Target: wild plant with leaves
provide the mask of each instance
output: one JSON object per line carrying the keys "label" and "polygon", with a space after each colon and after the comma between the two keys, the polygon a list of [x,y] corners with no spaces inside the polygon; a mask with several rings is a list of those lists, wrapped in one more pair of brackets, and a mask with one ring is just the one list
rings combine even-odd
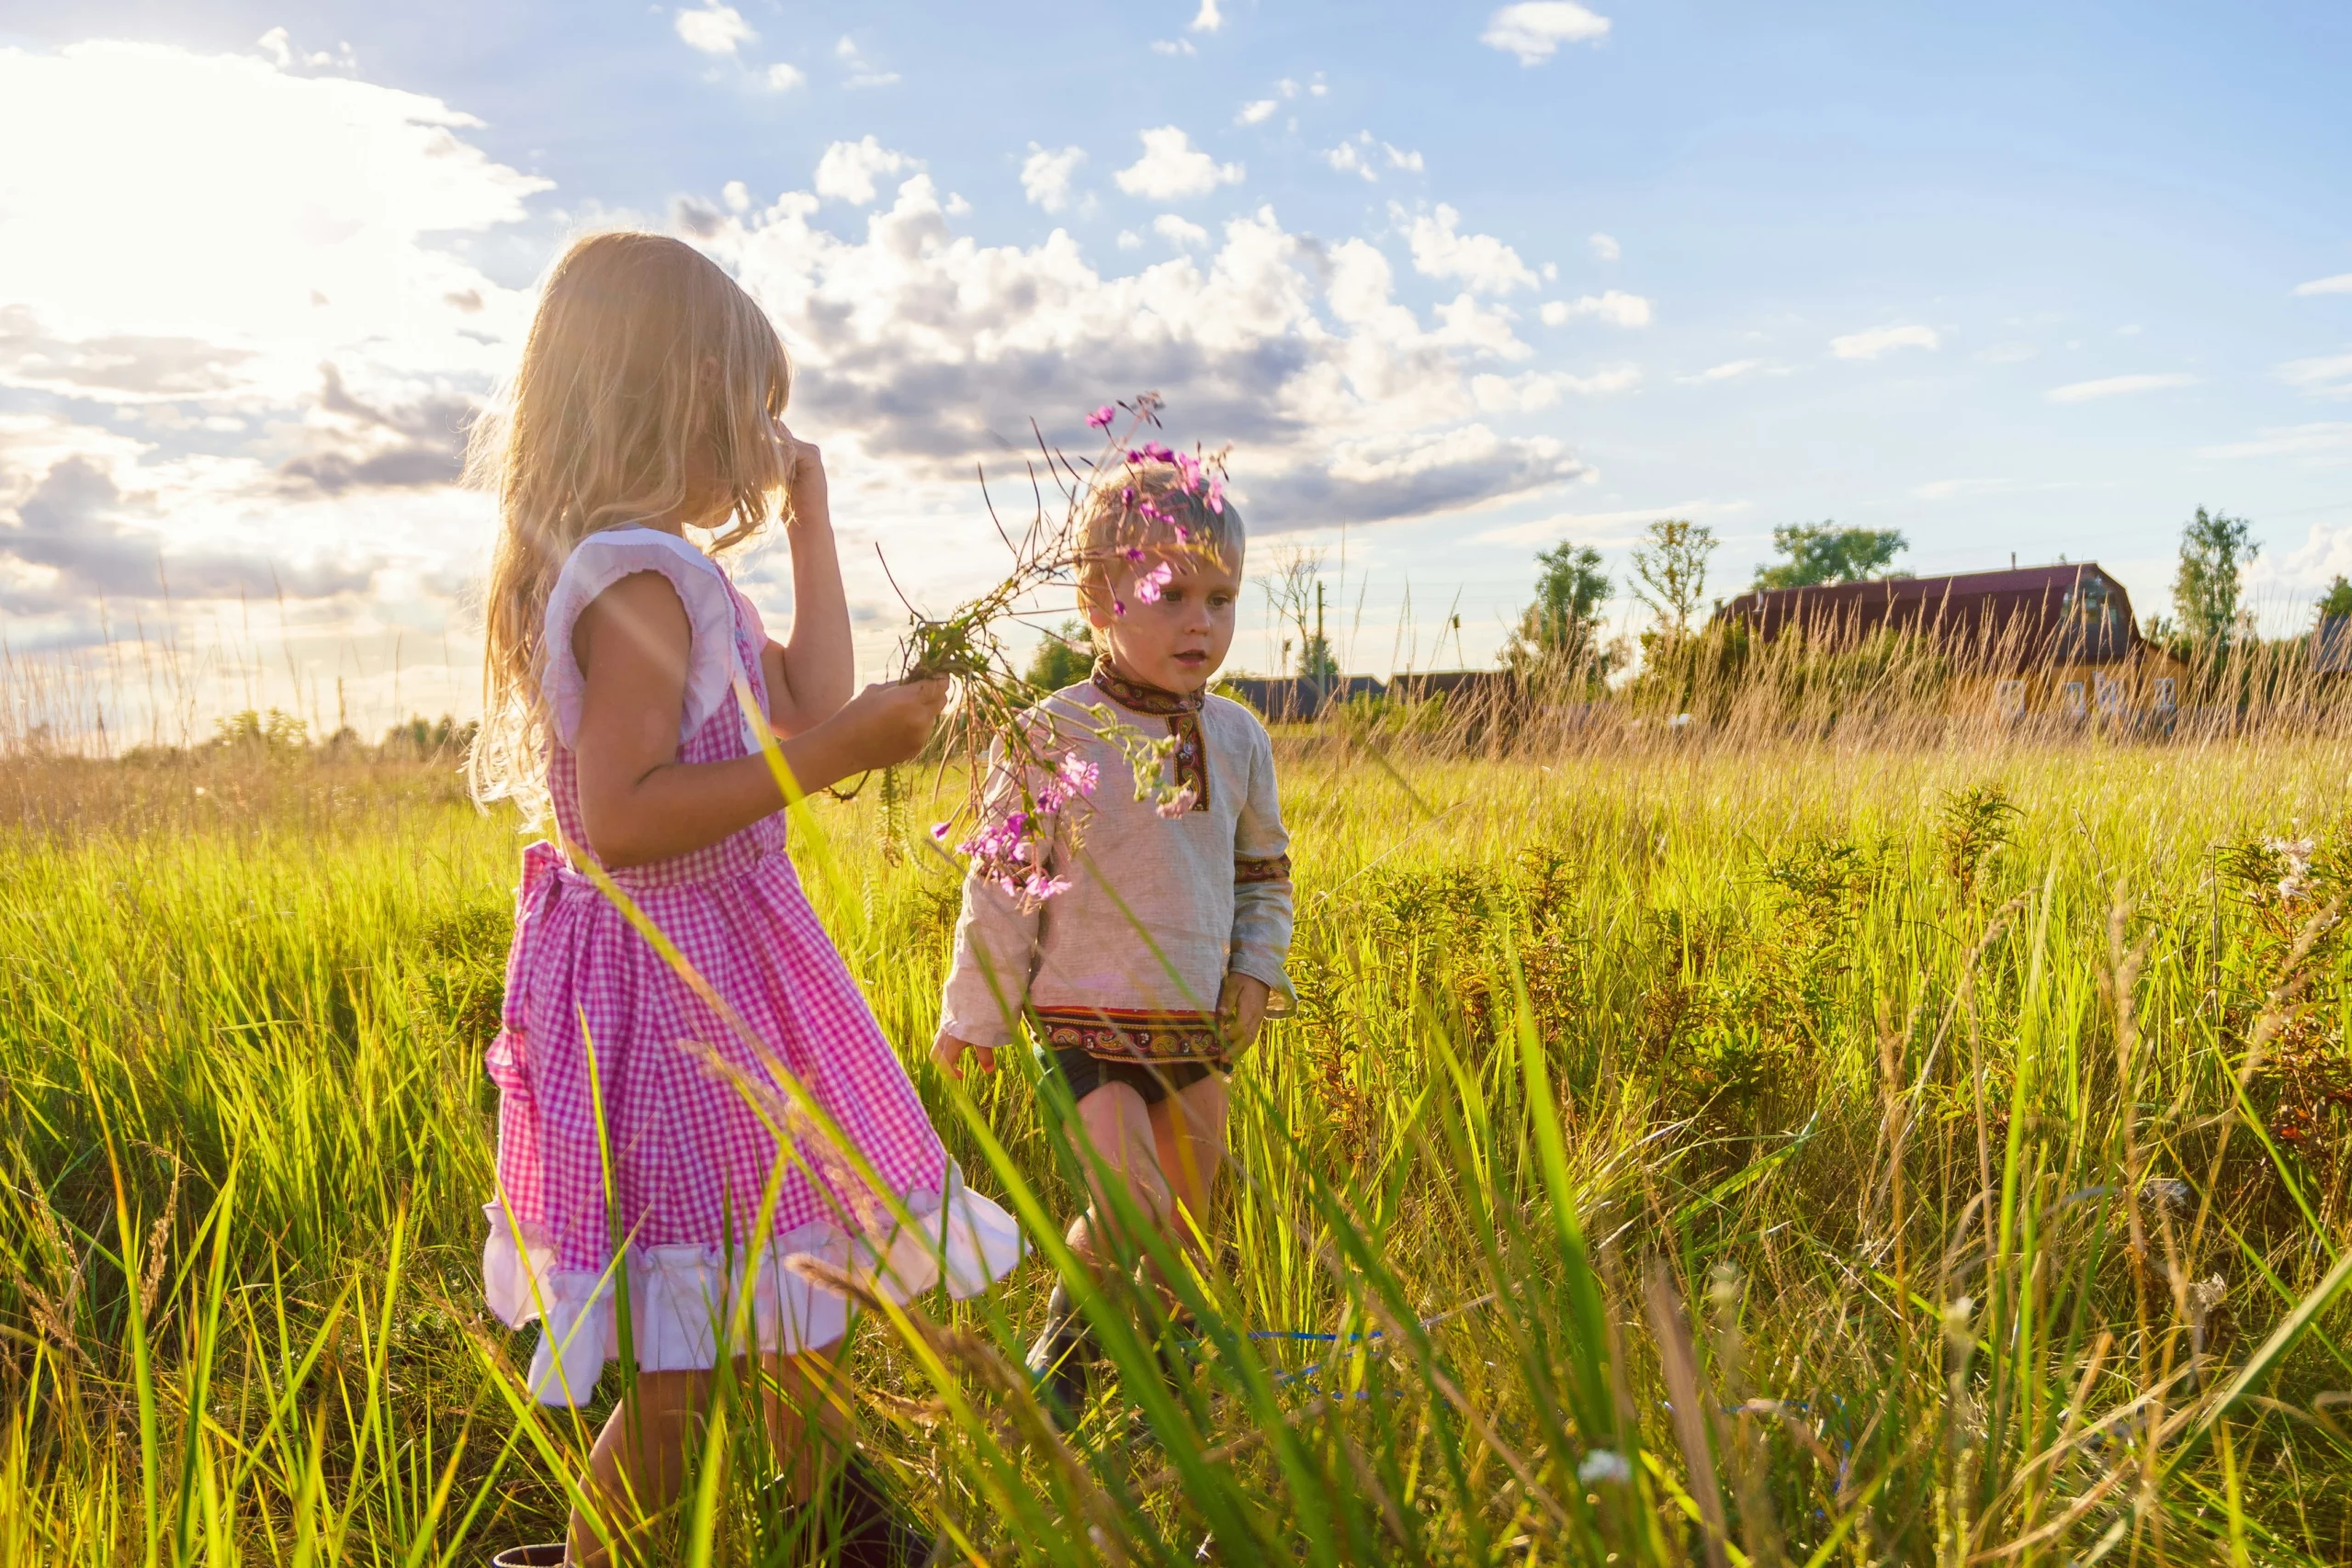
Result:
{"label": "wild plant with leaves", "polygon": [[[960,760],[967,790],[958,809],[931,829],[934,841],[962,855],[1026,908],[1034,908],[1068,886],[1046,868],[1048,843],[1074,849],[1081,840],[1100,768],[1080,758],[1072,742],[1089,737],[1114,744],[1130,769],[1136,800],[1152,799],[1165,817],[1178,815],[1193,804],[1182,785],[1166,776],[1175,737],[1149,738],[1122,723],[1107,703],[1036,706],[1037,692],[1013,662],[1003,636],[1064,593],[1085,601],[1090,579],[1106,581],[1118,567],[1129,568],[1126,589],[1139,603],[1153,604],[1175,571],[1170,554],[1212,548],[1185,520],[1193,503],[1217,514],[1225,510],[1225,454],[1178,451],[1158,438],[1163,399],[1148,391],[1094,410],[1086,422],[1104,437],[1102,451],[1081,467],[1037,434],[1039,455],[1027,465],[1035,512],[1018,538],[1006,529],[982,479],[989,516],[1012,556],[1011,568],[994,586],[940,619],[916,614],[900,650],[904,678],[951,677],[956,694],[944,728],[941,775]],[[1123,616],[1129,607],[1122,593],[1104,588],[1088,611]]]}

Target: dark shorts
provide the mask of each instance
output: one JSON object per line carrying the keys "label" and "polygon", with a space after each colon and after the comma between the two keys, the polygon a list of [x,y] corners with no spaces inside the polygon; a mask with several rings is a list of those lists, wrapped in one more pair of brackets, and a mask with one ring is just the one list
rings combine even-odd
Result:
{"label": "dark shorts", "polygon": [[1225,1071],[1208,1063],[1193,1061],[1148,1064],[1139,1061],[1105,1060],[1079,1048],[1039,1049],[1040,1066],[1064,1081],[1075,1102],[1108,1084],[1123,1084],[1135,1090],[1147,1106],[1158,1103],[1172,1091],[1181,1090],[1214,1074]]}

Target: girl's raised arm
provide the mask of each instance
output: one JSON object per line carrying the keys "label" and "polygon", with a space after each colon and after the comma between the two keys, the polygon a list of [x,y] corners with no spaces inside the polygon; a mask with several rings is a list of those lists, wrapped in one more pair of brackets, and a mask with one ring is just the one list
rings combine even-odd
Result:
{"label": "girl's raised arm", "polygon": [[775,428],[783,454],[789,506],[786,527],[794,581],[793,625],[787,643],[770,641],[763,655],[771,728],[781,737],[797,737],[830,718],[850,701],[855,679],[850,620],[829,509],[829,486],[818,447],[797,439],[779,420]]}
{"label": "girl's raised arm", "polygon": [[[784,802],[766,759],[758,753],[723,761],[688,764],[677,761],[691,641],[688,614],[675,589],[658,572],[639,572],[620,579],[582,610],[571,638],[584,686],[575,746],[582,826],[594,852],[608,867],[630,866],[692,852],[734,833],[778,809]],[[799,787],[812,792],[853,773],[900,761],[920,750],[946,698],[945,681],[876,685],[779,746]]]}

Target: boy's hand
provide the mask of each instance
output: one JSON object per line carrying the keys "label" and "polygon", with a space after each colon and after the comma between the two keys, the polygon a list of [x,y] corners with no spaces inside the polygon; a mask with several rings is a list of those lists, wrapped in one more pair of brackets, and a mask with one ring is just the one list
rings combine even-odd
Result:
{"label": "boy's hand", "polygon": [[943,1030],[936,1038],[932,1052],[933,1062],[951,1077],[960,1081],[965,1077],[961,1058],[968,1052],[975,1054],[982,1072],[992,1074],[996,1069],[996,1051],[994,1047],[974,1046]]}
{"label": "boy's hand", "polygon": [[1217,1010],[1219,1025],[1231,1055],[1238,1056],[1252,1047],[1262,1025],[1270,998],[1270,988],[1262,980],[1237,972],[1228,972],[1222,983]]}

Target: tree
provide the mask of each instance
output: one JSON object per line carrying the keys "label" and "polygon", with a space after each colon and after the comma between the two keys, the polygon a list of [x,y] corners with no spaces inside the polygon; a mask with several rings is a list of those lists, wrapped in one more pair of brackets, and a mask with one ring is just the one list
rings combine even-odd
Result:
{"label": "tree", "polygon": [[1540,568],[1535,600],[1526,610],[1504,653],[1507,663],[1517,672],[1605,674],[1607,660],[1596,637],[1598,612],[1610,594],[1611,581],[1600,569],[1602,557],[1595,547],[1564,543],[1536,557]]}
{"label": "tree", "polygon": [[1043,693],[1056,692],[1086,679],[1092,667],[1092,657],[1087,626],[1074,617],[1043,638],[1024,675],[1028,684]]}
{"label": "tree", "polygon": [[1273,620],[1294,632],[1282,642],[1282,662],[1291,664],[1293,674],[1324,683],[1338,676],[1338,664],[1324,632],[1324,593],[1320,577],[1325,552],[1286,546],[1274,552],[1274,572],[1258,580]]}
{"label": "tree", "polygon": [[1773,528],[1773,547],[1789,559],[1758,569],[1753,586],[1759,591],[1871,581],[1885,575],[1896,556],[1907,548],[1907,539],[1898,531],[1837,526],[1831,520],[1817,524],[1796,524]]}
{"label": "tree", "polygon": [[2183,632],[2192,639],[2225,646],[2239,620],[2243,574],[2245,564],[2257,558],[2261,547],[2252,539],[2248,522],[2199,507],[2183,531],[2172,597]]}
{"label": "tree", "polygon": [[1680,519],[1659,519],[1647,525],[1644,542],[1632,551],[1635,595],[1655,614],[1659,624],[1655,634],[1677,643],[1689,634],[1691,620],[1703,598],[1706,564],[1717,545],[1712,529]]}
{"label": "tree", "polygon": [[2321,622],[2352,615],[2352,581],[2340,574],[2335,576],[2329,589],[2316,604],[2316,615]]}

